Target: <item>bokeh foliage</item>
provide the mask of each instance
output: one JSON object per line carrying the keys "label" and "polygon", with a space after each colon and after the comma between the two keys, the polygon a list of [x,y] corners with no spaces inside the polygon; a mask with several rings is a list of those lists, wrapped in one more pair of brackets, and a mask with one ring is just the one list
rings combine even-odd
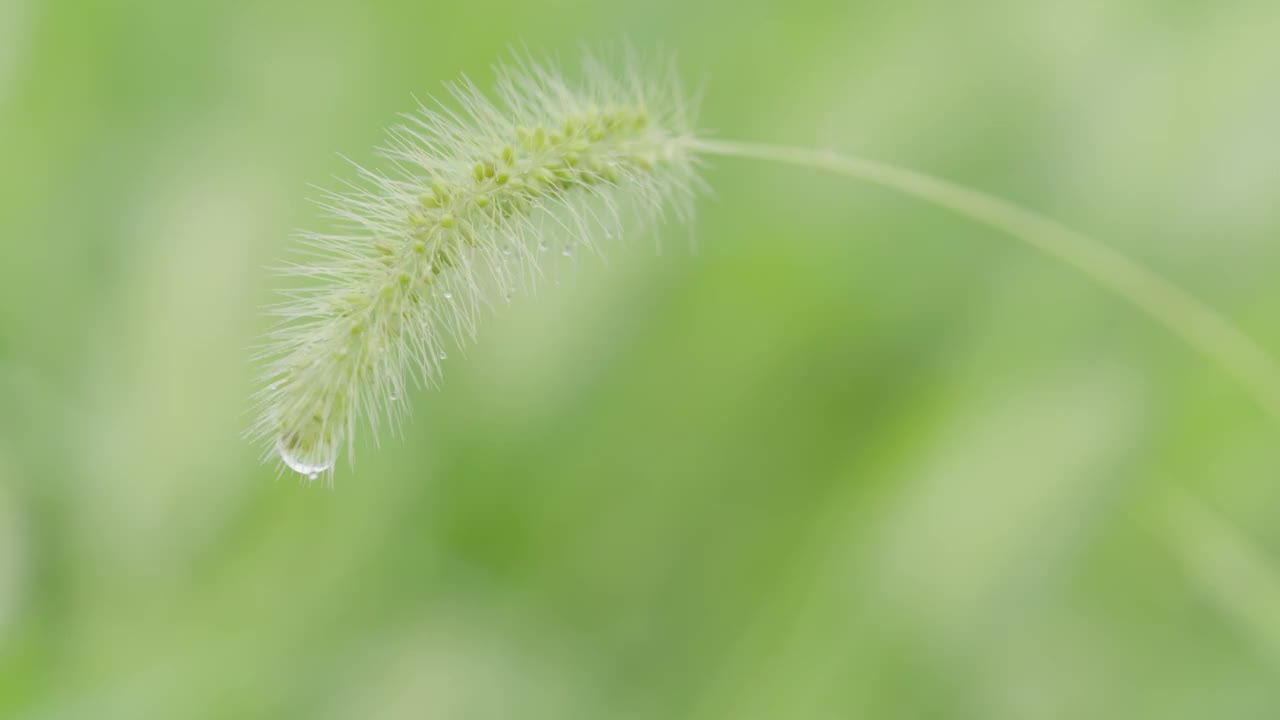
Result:
{"label": "bokeh foliage", "polygon": [[340,471],[333,491],[278,478],[240,438],[253,379],[248,357],[273,280],[261,269],[284,254],[292,228],[316,225],[306,185],[351,172],[337,152],[364,163],[394,115],[464,71],[481,82],[512,42],[573,62],[580,45],[667,48],[706,90],[701,122],[723,136],[827,146],[918,166],[1014,199],[1103,237],[1195,291],[1278,351],[1280,244],[1280,6],[1271,0],[891,1],[510,3],[4,0],[0,19],[0,717],[27,718],[1061,718],[1271,717],[1280,712],[1280,428],[1220,373],[1139,314],[1081,278],[987,231],[900,197],[801,171],[716,161],[692,248],[682,227],[613,247],[494,316],[476,346],[450,355],[443,389],[416,395],[414,422]]}

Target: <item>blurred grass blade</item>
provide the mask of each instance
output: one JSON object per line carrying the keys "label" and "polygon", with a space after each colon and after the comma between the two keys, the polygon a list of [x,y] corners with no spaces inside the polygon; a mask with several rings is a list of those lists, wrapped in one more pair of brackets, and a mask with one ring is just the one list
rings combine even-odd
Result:
{"label": "blurred grass blade", "polygon": [[1270,558],[1251,540],[1202,503],[1184,494],[1179,494],[1170,503],[1168,514],[1168,532],[1171,545],[1189,574],[1207,598],[1238,627],[1242,635],[1250,639],[1280,668],[1280,574],[1276,571],[1275,558]]}

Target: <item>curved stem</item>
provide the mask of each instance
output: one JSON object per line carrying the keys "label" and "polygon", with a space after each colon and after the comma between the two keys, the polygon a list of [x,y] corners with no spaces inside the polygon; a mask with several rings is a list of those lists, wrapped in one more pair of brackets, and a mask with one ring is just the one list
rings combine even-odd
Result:
{"label": "curved stem", "polygon": [[918,172],[860,158],[843,156],[830,152],[752,142],[705,140],[696,142],[695,149],[710,154],[768,161],[821,170],[888,188],[954,212],[1005,233],[1078,270],[1147,313],[1231,375],[1272,415],[1280,419],[1280,367],[1267,351],[1225,317],[1169,281],[1109,247],[1041,215],[985,193]]}

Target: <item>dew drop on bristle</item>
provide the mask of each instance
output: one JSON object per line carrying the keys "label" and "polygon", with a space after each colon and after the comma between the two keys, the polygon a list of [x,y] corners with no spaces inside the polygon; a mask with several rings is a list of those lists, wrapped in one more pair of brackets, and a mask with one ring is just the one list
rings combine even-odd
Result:
{"label": "dew drop on bristle", "polygon": [[438,355],[439,359],[443,360],[447,359],[447,353],[444,351],[440,351]]}
{"label": "dew drop on bristle", "polygon": [[282,439],[277,441],[276,448],[281,460],[291,469],[313,480],[317,479],[320,473],[327,471],[335,465],[332,460],[325,462],[310,462],[294,455],[286,448]]}

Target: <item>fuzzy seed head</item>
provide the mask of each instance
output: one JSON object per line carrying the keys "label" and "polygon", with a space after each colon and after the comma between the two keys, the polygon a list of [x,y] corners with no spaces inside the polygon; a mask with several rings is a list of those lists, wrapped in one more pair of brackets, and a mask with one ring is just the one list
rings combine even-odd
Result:
{"label": "fuzzy seed head", "polygon": [[382,154],[389,163],[387,170],[358,169],[360,180],[324,197],[321,205],[339,226],[338,232],[301,234],[304,257],[281,272],[298,280],[272,312],[279,318],[262,353],[265,369],[257,399],[260,414],[251,432],[285,465],[311,479],[329,475],[343,450],[351,456],[357,428],[396,427],[403,420],[406,389],[435,384],[449,344],[473,340],[483,311],[535,282],[556,258],[549,247],[595,249],[600,239],[620,236],[623,226],[661,220],[669,209],[680,220],[690,219],[693,198],[701,186],[687,99],[671,71],[647,77],[633,60],[622,79],[609,74],[603,63],[588,58],[582,82],[570,82],[554,67],[521,58],[497,69],[497,89],[491,99],[466,79],[449,87],[452,103],[421,106],[390,132]]}

